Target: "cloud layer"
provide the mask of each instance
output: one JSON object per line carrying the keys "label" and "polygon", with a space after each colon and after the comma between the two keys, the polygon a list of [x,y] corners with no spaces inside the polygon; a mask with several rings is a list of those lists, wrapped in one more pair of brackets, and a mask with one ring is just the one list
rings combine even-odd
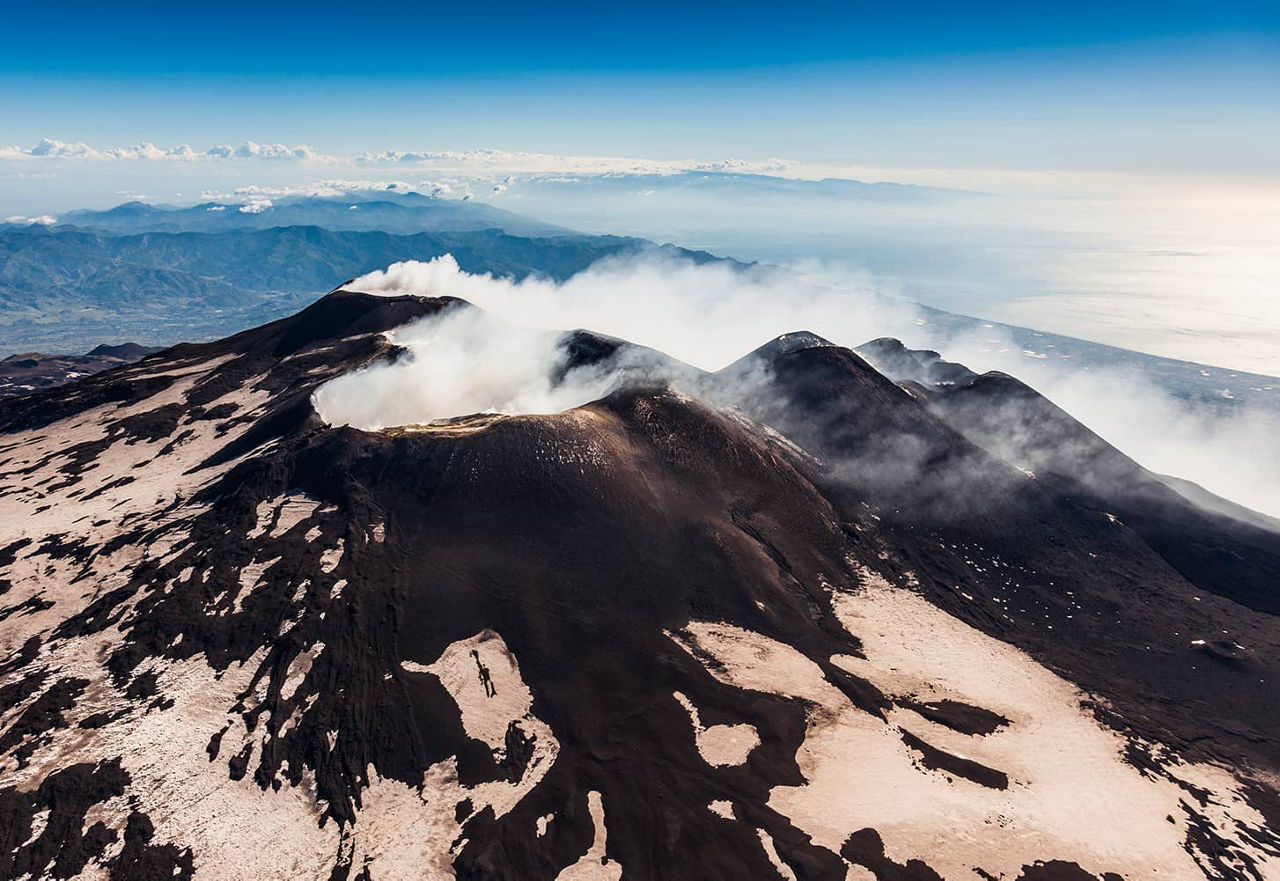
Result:
{"label": "cloud layer", "polygon": [[231,160],[281,160],[374,167],[424,167],[486,173],[672,174],[689,171],[782,174],[797,169],[796,163],[778,159],[750,161],[735,158],[712,160],[657,160],[621,157],[577,156],[483,149],[461,151],[441,150],[386,150],[347,155],[326,154],[309,145],[261,144],[250,141],[239,146],[217,145],[201,150],[185,144],[170,148],[160,148],[148,142],[126,147],[99,148],[82,141],[72,142],[44,138],[30,147],[14,145],[0,147],[0,160],[165,161],[189,162]]}
{"label": "cloud layer", "polygon": [[218,145],[199,151],[185,144],[169,149],[161,149],[147,142],[129,147],[98,149],[84,142],[66,142],[45,137],[32,147],[9,146],[0,148],[0,159],[17,160],[68,160],[120,161],[129,160],[154,161],[187,161],[241,159],[273,159],[316,160],[326,158],[309,146],[301,145],[292,147],[281,144],[259,144],[251,141],[239,146]]}

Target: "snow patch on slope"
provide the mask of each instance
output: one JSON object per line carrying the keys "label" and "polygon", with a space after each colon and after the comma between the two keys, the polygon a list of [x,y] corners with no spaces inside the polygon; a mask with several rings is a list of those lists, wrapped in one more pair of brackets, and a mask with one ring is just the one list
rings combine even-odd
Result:
{"label": "snow patch on slope", "polygon": [[622,876],[622,866],[606,857],[607,837],[604,809],[601,794],[593,790],[588,793],[589,810],[594,830],[594,836],[592,844],[588,850],[577,862],[561,871],[557,876],[557,881],[618,881]]}
{"label": "snow patch on slope", "polygon": [[[879,578],[867,578],[861,591],[836,596],[837,616],[862,643],[866,659],[840,655],[831,660],[893,697],[956,700],[997,712],[1012,721],[988,736],[964,735],[896,706],[884,721],[855,707],[825,679],[818,665],[795,649],[759,634],[721,623],[693,622],[671,637],[694,656],[715,659],[707,668],[720,681],[741,688],[797,698],[811,703],[806,738],[796,757],[806,784],[774,788],[768,804],[821,844],[837,853],[850,834],[870,827],[883,838],[886,857],[898,863],[920,858],[945,877],[970,877],[975,866],[997,877],[1013,877],[1038,858],[1074,861],[1091,873],[1118,872],[1131,879],[1201,876],[1196,854],[1188,853],[1188,810],[1206,815],[1237,853],[1275,871],[1275,859],[1254,845],[1250,829],[1265,829],[1265,820],[1246,804],[1232,776],[1222,768],[1174,763],[1166,776],[1145,775],[1124,760],[1126,740],[1100,724],[1082,704],[1088,697],[1020,651],[958,621],[909,591],[892,587]],[[992,787],[930,765],[903,738],[912,736],[955,758],[973,761],[1008,774],[1007,788]],[[1214,809],[1206,812],[1179,781],[1210,788]]]}
{"label": "snow patch on slope", "polygon": [[674,696],[688,713],[694,729],[696,744],[700,754],[707,763],[714,766],[734,766],[744,764],[751,751],[761,743],[756,729],[751,724],[720,725],[704,726],[697,708],[688,697],[677,691]]}

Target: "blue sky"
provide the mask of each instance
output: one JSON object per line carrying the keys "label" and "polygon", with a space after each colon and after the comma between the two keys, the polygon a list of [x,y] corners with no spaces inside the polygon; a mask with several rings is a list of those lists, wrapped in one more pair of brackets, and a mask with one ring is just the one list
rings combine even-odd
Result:
{"label": "blue sky", "polygon": [[0,41],[0,142],[27,145],[45,136],[108,147],[150,141],[165,146],[264,141],[311,144],[324,151],[479,147],[654,157],[781,156],[807,162],[934,167],[1184,171],[1203,173],[1280,173],[1280,3],[1126,3],[556,4],[152,3],[55,2],[7,4],[5,35]]}
{"label": "blue sky", "polygon": [[1276,35],[1280,17],[1273,2],[1096,2],[1027,4],[1014,2],[674,3],[433,3],[363,4],[325,2],[103,3],[92,0],[48,0],[39,4],[7,4],[8,38],[2,63],[6,70],[44,73],[67,72],[172,73],[330,76],[469,75],[505,71],[711,70],[869,58],[901,58],[1109,44],[1136,40],[1217,35]]}

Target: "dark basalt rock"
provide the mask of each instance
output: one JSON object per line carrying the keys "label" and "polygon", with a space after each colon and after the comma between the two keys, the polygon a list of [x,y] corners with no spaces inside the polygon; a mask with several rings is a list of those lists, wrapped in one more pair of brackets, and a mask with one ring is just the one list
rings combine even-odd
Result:
{"label": "dark basalt rock", "polygon": [[[90,807],[124,793],[130,781],[117,759],[97,764],[76,764],[50,774],[34,792],[12,789],[0,790],[0,877],[15,878],[24,876],[66,878],[80,873],[90,860],[100,856],[108,846],[117,840],[117,834],[98,823],[84,829],[85,817]],[[33,824],[36,813],[48,810],[42,833],[32,838]]]}
{"label": "dark basalt rock", "polygon": [[66,727],[67,723],[62,712],[70,709],[89,684],[88,680],[68,677],[59,679],[25,709],[0,737],[0,753],[12,752],[20,768],[25,767],[30,756],[42,736],[53,729]]}
{"label": "dark basalt rock", "polygon": [[1026,385],[1007,375],[991,372],[933,397],[931,407],[970,439],[1027,468],[1062,495],[1077,499],[1079,504],[1110,513],[1132,529],[1173,568],[1194,584],[1259,611],[1280,615],[1280,532],[1213,513],[1194,504]]}
{"label": "dark basalt rock", "polygon": [[124,835],[124,846],[121,852],[109,865],[112,877],[136,879],[140,881],[163,881],[167,879],[190,879],[194,877],[193,857],[189,849],[182,849],[170,844],[153,846],[154,826],[145,814],[135,811],[129,815]]}
{"label": "dark basalt rock", "polygon": [[1001,728],[1010,724],[1010,720],[998,714],[982,708],[949,699],[924,702],[910,700],[899,701],[900,705],[913,710],[928,719],[965,734],[986,736],[993,733]]}
{"label": "dark basalt rock", "polygon": [[913,382],[926,386],[949,386],[964,383],[978,375],[962,365],[944,360],[938,351],[909,349],[896,339],[880,338],[857,347],[855,351],[873,365],[879,371],[897,382]]}
{"label": "dark basalt rock", "polygon": [[993,769],[972,760],[956,756],[935,747],[909,732],[902,731],[902,741],[921,756],[921,763],[929,769],[943,771],[972,781],[988,788],[1002,790],[1007,789],[1009,784],[1008,776],[1003,772]]}
{"label": "dark basalt rock", "polygon": [[[440,430],[368,432],[323,424],[309,402],[320,381],[395,354],[378,332],[464,305],[460,301],[373,297],[338,291],[292,317],[206,346],[181,346],[117,374],[87,379],[60,403],[45,397],[55,419],[130,396],[152,371],[224,356],[182,399],[117,423],[113,440],[161,440],[203,419],[248,427],[194,468],[226,466],[172,522],[125,523],[108,543],[45,538],[38,552],[86,570],[113,549],[185,538],[124,572],[0,663],[2,705],[27,706],[0,738],[0,752],[24,750],[57,729],[88,683],[41,672],[39,656],[49,643],[121,632],[102,652],[113,693],[126,713],[165,713],[160,664],[201,658],[219,677],[241,669],[248,682],[199,734],[200,767],[265,791],[313,785],[323,825],[344,835],[333,878],[369,876],[350,856],[373,775],[424,795],[424,773],[451,760],[466,798],[450,794],[447,811],[461,826],[452,861],[457,878],[553,879],[607,831],[606,856],[630,877],[767,878],[777,873],[759,832],[798,879],[844,878],[848,862],[894,881],[938,880],[927,860],[891,861],[875,829],[858,829],[833,853],[769,805],[775,789],[807,784],[797,756],[815,708],[804,699],[732,686],[671,638],[694,621],[723,622],[794,649],[849,703],[836,707],[887,723],[895,704],[961,734],[985,738],[1014,723],[999,713],[953,699],[891,695],[831,660],[865,651],[835,615],[836,598],[854,598],[871,578],[906,584],[957,619],[1019,648],[1106,702],[1105,719],[1135,738],[1170,743],[1232,767],[1276,770],[1280,697],[1253,684],[1280,675],[1280,653],[1263,598],[1244,609],[1212,595],[1213,552],[1189,545],[1176,560],[1145,526],[1163,516],[1138,496],[1088,498],[1059,480],[1029,479],[979,435],[942,416],[941,404],[910,395],[856,354],[808,334],[790,334],[713,377],[672,365],[565,416],[463,418]],[[152,819],[132,807],[122,831],[83,825],[87,809],[127,790],[131,782],[117,760],[50,773],[37,793],[0,790],[0,875],[41,872],[61,858],[69,875],[120,842],[110,869],[123,877],[191,877],[199,868],[187,847],[157,843]],[[442,679],[425,670],[450,646],[489,630],[502,638],[559,753],[549,768],[534,762],[548,735],[511,720],[497,746],[472,736]],[[678,691],[698,708],[704,725],[751,724],[761,740],[741,766],[713,767],[701,756]],[[922,766],[992,790],[1010,788],[1005,772],[935,747],[925,728],[899,735]],[[581,331],[569,335],[567,370],[609,362],[629,344]],[[284,496],[316,503],[305,524],[277,530],[279,515],[259,523],[260,506]],[[1021,870],[1026,881],[1077,881],[1079,868],[1046,855]],[[501,817],[475,787],[528,782],[532,787]],[[0,431],[45,423],[40,405],[0,403]],[[212,402],[251,383],[269,402],[251,415]],[[1230,571],[1266,570],[1266,544],[1244,545]],[[1188,633],[1227,630],[1240,642],[1187,651]],[[473,672],[487,700],[507,697],[478,651]],[[85,717],[74,734],[86,737],[124,717],[99,711]],[[33,815],[59,798],[45,832],[27,845]],[[1202,817],[1192,823],[1201,850],[1222,850]],[[16,542],[0,550],[0,575],[32,547]],[[608,829],[596,830],[587,793],[600,793]],[[1135,747],[1129,759],[1156,773],[1162,760]],[[1098,513],[1121,501],[1128,506],[1117,525]],[[732,804],[735,823],[709,810],[713,801]],[[86,446],[69,456],[81,468],[98,454]],[[316,557],[341,542],[342,554],[323,567]],[[1257,580],[1235,595],[1263,596]],[[1197,514],[1225,536],[1234,528]],[[1258,804],[1273,796],[1259,780]]]}
{"label": "dark basalt rock", "polygon": [[[803,469],[849,522],[876,512],[876,525],[932,602],[972,625],[1019,646],[1075,682],[1125,704],[1120,715],[1155,739],[1179,742],[1233,765],[1256,762],[1271,766],[1280,752],[1280,728],[1258,700],[1257,682],[1229,663],[1204,664],[1201,653],[1185,651],[1190,621],[1199,620],[1204,595],[1214,593],[1258,611],[1270,613],[1280,600],[1280,535],[1195,506],[1025,385],[1003,374],[988,374],[950,388],[931,385],[927,396],[911,396],[850,351],[828,346],[764,359],[770,381],[744,403],[757,418],[780,428],[823,463]],[[1222,629],[1249,645],[1275,644],[1270,625],[1226,607],[1216,615]],[[1089,464],[1053,465],[1064,450],[1087,450]],[[1008,442],[1031,437],[1043,459],[1027,460],[1024,448]],[[1015,432],[1007,420],[1022,406],[1028,410]],[[1035,470],[1034,480],[1012,466]]]}
{"label": "dark basalt rock", "polygon": [[0,359],[0,398],[27,394],[36,391],[65,385],[85,376],[107,371],[138,360],[160,349],[126,342],[119,345],[99,345],[83,355],[63,355],[39,353],[25,353]]}
{"label": "dark basalt rock", "polygon": [[1114,873],[1105,872],[1099,877],[1083,870],[1077,863],[1058,860],[1052,860],[1045,862],[1037,862],[1033,865],[1024,866],[1017,881],[1123,881],[1122,877]]}
{"label": "dark basalt rock", "polygon": [[870,869],[878,881],[943,881],[942,877],[921,860],[912,859],[903,864],[896,863],[885,856],[883,840],[874,829],[866,828],[851,834],[841,847],[840,853],[843,858],[853,865]]}

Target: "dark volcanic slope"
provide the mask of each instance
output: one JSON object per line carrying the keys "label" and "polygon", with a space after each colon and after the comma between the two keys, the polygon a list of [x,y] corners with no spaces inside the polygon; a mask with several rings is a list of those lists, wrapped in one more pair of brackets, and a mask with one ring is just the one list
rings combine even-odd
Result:
{"label": "dark volcanic slope", "polygon": [[79,378],[130,363],[159,350],[159,348],[142,346],[135,343],[125,343],[118,345],[101,345],[82,355],[54,355],[42,353],[25,353],[13,355],[0,360],[0,397],[6,397],[61,385]]}
{"label": "dark volcanic slope", "polygon": [[[891,360],[885,357],[885,341],[875,341],[868,356],[890,376],[919,383],[932,411],[970,439],[1007,461],[1031,472],[1055,493],[1125,522],[1175,569],[1195,585],[1261,611],[1280,614],[1280,531],[1270,528],[1260,514],[1244,519],[1210,511],[1173,489],[1165,479],[1148,472],[1033,389],[1013,377],[995,371],[981,376],[937,360],[936,353],[902,350]],[[927,365],[928,377],[905,366],[913,359]],[[1230,504],[1223,500],[1213,507],[1230,512]],[[938,380],[940,368],[948,380]]]}
{"label": "dark volcanic slope", "polygon": [[[1280,609],[1280,536],[1195,507],[1044,399],[1035,397],[1058,418],[1036,439],[1033,419],[1012,420],[1004,401],[986,410],[975,404],[963,420],[954,404],[977,382],[899,388],[850,351],[826,345],[777,355],[766,348],[752,357],[770,364],[771,383],[751,408],[825,461],[813,476],[840,511],[851,518],[873,510],[876,532],[896,550],[895,558],[934,603],[976,627],[1021,646],[1086,688],[1123,704],[1121,714],[1149,735],[1240,762],[1272,764],[1280,753],[1279,692],[1260,668],[1280,661],[1277,620],[1268,614]],[[1087,494],[1078,481],[1088,472],[1078,463],[1057,473],[1038,467],[1032,475],[1007,446],[1012,437],[1047,457],[1055,450],[1080,449],[1086,435],[1114,469]],[[963,372],[923,352],[924,367],[950,378]],[[1214,645],[1226,646],[1238,663],[1218,657]],[[984,431],[973,428],[985,412]]]}
{"label": "dark volcanic slope", "polygon": [[[696,383],[717,408],[668,387],[631,384],[587,406],[556,415],[467,418],[374,433],[324,425],[309,402],[320,382],[395,352],[381,332],[465,303],[336,293],[292,317],[211,345],[177,347],[143,364],[0,405],[0,676],[0,876],[409,878],[1025,878],[1259,878],[1276,868],[1275,803],[1276,619],[1200,588],[1165,562],[1139,534],[1029,478],[960,434],[852,353],[810,336],[784,338],[721,376]],[[578,331],[569,338],[570,364],[607,364],[621,343]]]}

